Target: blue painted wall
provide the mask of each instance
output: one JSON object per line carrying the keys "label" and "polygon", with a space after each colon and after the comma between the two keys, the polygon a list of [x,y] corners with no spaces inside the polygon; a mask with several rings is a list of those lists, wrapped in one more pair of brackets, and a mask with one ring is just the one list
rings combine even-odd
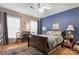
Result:
{"label": "blue painted wall", "polygon": [[77,37],[78,39],[79,34],[78,36],[79,32],[79,7],[75,8],[74,8],[60,13],[46,17],[42,18],[41,17],[42,27],[47,27],[48,30],[52,30],[52,24],[55,23],[59,23],[60,25],[60,30],[66,30],[68,25],[70,25],[71,24],[72,26],[73,24],[76,29],[75,34]]}

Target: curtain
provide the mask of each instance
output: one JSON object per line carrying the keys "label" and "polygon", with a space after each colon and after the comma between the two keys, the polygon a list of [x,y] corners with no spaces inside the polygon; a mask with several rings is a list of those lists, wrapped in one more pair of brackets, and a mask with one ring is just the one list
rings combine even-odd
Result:
{"label": "curtain", "polygon": [[7,26],[7,13],[5,12],[3,12],[3,17],[2,15],[3,19],[3,44],[8,44],[8,36],[7,33],[8,35]]}

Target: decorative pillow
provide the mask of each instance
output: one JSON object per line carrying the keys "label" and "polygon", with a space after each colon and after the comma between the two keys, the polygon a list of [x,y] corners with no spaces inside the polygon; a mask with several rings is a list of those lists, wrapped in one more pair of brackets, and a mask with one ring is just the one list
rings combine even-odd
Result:
{"label": "decorative pillow", "polygon": [[59,37],[57,36],[61,37],[61,31],[48,31],[47,34],[49,36],[52,38],[53,37]]}

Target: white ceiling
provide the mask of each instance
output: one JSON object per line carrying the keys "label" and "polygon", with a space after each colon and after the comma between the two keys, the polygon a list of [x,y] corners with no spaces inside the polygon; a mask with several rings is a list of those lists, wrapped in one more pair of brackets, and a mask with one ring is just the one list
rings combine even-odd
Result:
{"label": "white ceiling", "polygon": [[77,3],[44,3],[44,6],[47,6],[51,8],[50,10],[45,10],[43,14],[39,14],[41,13],[34,11],[36,10],[29,7],[29,6],[34,4],[32,3],[0,3],[0,6],[4,8],[8,8],[7,9],[15,11],[28,15],[40,18],[45,17],[51,15],[55,15],[53,14],[59,13],[63,11],[64,11],[77,7],[79,7],[79,4]]}

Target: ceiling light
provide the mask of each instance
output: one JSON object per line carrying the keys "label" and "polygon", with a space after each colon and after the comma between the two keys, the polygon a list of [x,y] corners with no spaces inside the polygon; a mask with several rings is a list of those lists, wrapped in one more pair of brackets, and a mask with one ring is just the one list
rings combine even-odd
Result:
{"label": "ceiling light", "polygon": [[51,8],[47,6],[42,3],[36,3],[32,5],[31,4],[30,8],[34,9],[39,13],[43,14],[45,10],[50,10]]}

